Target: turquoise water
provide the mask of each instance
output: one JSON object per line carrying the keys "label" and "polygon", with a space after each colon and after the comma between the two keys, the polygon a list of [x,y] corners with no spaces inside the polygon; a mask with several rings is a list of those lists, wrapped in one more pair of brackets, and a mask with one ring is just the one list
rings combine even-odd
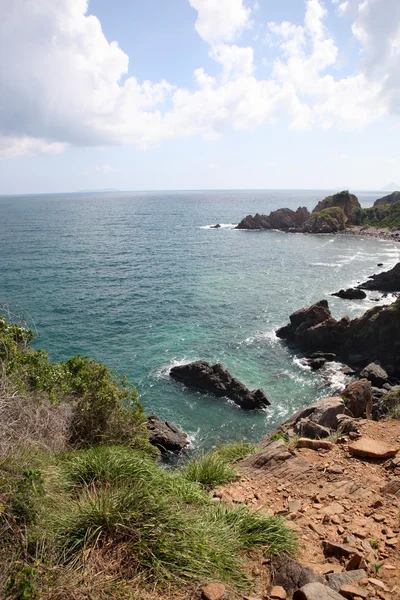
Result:
{"label": "turquoise water", "polygon": [[[334,371],[331,378],[309,372],[274,335],[274,330],[287,322],[289,313],[378,272],[377,263],[382,262],[385,270],[399,260],[400,246],[376,239],[347,236],[312,236],[271,231],[253,232],[233,230],[231,226],[249,213],[267,212],[279,207],[314,206],[328,191],[230,191],[224,192],[138,192],[0,197],[0,254],[3,262],[0,277],[0,297],[38,329],[38,343],[56,361],[77,353],[87,354],[128,375],[137,386],[146,409],[176,423],[191,434],[194,445],[211,445],[217,441],[242,438],[257,439],[296,409],[332,392],[343,379]],[[230,403],[192,392],[167,377],[170,366],[197,359],[220,361],[249,387],[263,387],[272,405],[266,412],[246,413]],[[370,299],[353,303],[330,297],[329,302],[335,316],[356,316],[375,303]],[[370,206],[380,193],[358,195],[363,205]],[[225,224],[220,230],[209,229],[215,223]]]}

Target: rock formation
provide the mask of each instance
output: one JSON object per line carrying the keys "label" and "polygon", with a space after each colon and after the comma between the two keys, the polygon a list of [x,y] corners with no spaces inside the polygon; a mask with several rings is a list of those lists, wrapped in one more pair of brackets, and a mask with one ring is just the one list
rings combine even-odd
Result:
{"label": "rock formation", "polygon": [[347,316],[337,321],[331,314],[327,301],[323,300],[307,308],[301,309],[290,315],[290,323],[277,331],[277,336],[294,344],[302,350],[309,352],[319,351],[336,353],[339,358],[345,362],[360,367],[366,367],[369,363],[378,361],[391,377],[399,377],[400,373],[400,296],[396,302],[389,306],[376,306],[369,310],[361,317],[351,320]]}
{"label": "rock formation", "polygon": [[170,376],[188,386],[204,392],[207,392],[219,397],[226,397],[232,400],[244,409],[260,409],[264,408],[270,404],[263,390],[259,389],[251,391],[247,387],[234,377],[219,363],[212,365],[204,361],[197,361],[189,364],[173,367],[170,371]]}
{"label": "rock formation", "polygon": [[347,224],[352,225],[357,224],[357,212],[361,207],[360,203],[355,195],[351,194],[347,191],[343,191],[330,196],[329,196],[319,202],[311,213],[318,213],[327,209],[330,209],[334,207],[342,209],[347,219]]}
{"label": "rock formation", "polygon": [[258,212],[255,216],[249,215],[246,217],[237,225],[236,229],[246,229],[250,230],[265,229],[277,229],[285,231],[300,231],[310,216],[308,209],[304,207],[300,207],[295,211],[288,208],[284,208],[273,211],[268,215],[258,214]]}
{"label": "rock formation", "polygon": [[373,206],[377,206],[383,204],[393,204],[400,200],[400,191],[395,191],[390,194],[378,199],[375,201]]}
{"label": "rock formation", "polygon": [[370,277],[368,281],[363,283],[358,286],[360,289],[373,290],[388,292],[400,292],[400,261],[393,268],[388,271],[377,274]]}
{"label": "rock formation", "polygon": [[148,418],[147,427],[149,431],[149,439],[150,443],[159,449],[161,453],[175,452],[179,452],[188,446],[189,442],[187,434],[180,430],[174,425],[166,421],[165,422],[161,421],[157,415],[153,413]]}

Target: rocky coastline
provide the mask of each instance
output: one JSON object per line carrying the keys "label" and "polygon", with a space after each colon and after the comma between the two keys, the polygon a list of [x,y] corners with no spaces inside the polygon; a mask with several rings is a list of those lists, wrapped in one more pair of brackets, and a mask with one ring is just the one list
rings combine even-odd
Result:
{"label": "rocky coastline", "polygon": [[347,190],[329,196],[318,202],[310,213],[306,207],[300,207],[295,211],[288,208],[281,208],[272,212],[268,215],[263,214],[247,215],[235,228],[241,230],[262,230],[275,229],[291,233],[328,234],[338,234],[372,236],[393,241],[400,241],[400,191],[376,200],[373,207],[365,209],[361,207],[357,197]]}

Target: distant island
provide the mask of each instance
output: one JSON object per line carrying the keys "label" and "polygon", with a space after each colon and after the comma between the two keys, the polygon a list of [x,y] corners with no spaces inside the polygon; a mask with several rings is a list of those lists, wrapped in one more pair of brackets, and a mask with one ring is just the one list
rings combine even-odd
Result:
{"label": "distant island", "polygon": [[85,189],[77,190],[76,194],[77,193],[100,193],[111,192],[115,192],[122,191],[115,188],[105,188],[101,189]]}
{"label": "distant island", "polygon": [[382,188],[381,187],[382,191],[395,191],[400,189],[400,184],[392,182],[386,186]]}

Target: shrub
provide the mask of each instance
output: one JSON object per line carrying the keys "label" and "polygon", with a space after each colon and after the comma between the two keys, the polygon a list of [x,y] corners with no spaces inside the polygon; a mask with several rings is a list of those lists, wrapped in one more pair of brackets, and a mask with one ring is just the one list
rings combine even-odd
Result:
{"label": "shrub", "polygon": [[188,481],[197,482],[203,486],[209,488],[229,483],[236,478],[237,472],[229,463],[216,452],[209,452],[211,453],[196,457],[189,461],[183,472],[183,474]]}
{"label": "shrub", "polygon": [[385,412],[389,418],[396,419],[400,419],[400,384],[399,386],[395,386],[388,392],[382,396],[381,402]]}

